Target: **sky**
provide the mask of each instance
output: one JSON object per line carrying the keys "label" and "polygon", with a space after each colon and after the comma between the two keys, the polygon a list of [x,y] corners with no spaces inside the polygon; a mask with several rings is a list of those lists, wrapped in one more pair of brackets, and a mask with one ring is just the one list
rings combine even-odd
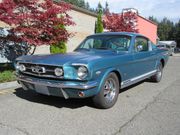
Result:
{"label": "sky", "polygon": [[121,12],[123,8],[134,8],[138,9],[140,15],[145,17],[152,16],[156,17],[159,21],[160,20],[164,17],[166,17],[171,20],[175,22],[177,22],[180,18],[180,0],[86,0],[85,1],[89,2],[90,6],[94,8],[96,8],[99,1],[100,1],[103,6],[104,6],[106,1],[109,3],[109,7],[111,12],[119,13]]}

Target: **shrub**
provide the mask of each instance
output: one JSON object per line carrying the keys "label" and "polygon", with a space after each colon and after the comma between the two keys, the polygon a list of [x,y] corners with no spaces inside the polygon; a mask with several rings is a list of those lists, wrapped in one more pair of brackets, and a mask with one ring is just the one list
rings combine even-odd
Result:
{"label": "shrub", "polygon": [[66,53],[67,49],[65,42],[61,42],[63,41],[59,42],[58,44],[54,44],[50,46],[50,53],[53,54],[62,53]]}

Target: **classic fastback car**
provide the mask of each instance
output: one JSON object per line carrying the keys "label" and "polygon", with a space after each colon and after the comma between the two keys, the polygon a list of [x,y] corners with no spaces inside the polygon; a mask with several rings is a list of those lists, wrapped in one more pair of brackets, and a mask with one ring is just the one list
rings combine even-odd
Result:
{"label": "classic fastback car", "polygon": [[131,85],[148,78],[155,82],[159,82],[161,80],[164,66],[166,65],[168,58],[168,52],[164,50],[158,49],[149,39],[142,35],[133,33],[128,33],[122,32],[120,33],[107,33],[97,34],[89,36],[76,48],[74,52],[63,54],[44,55],[24,56],[17,58],[15,65],[17,72],[17,78],[18,82],[22,85],[23,89],[28,90],[34,90],[41,94],[63,97],[66,99],[71,98],[82,98],[91,97],[96,106],[102,108],[109,108],[113,106],[116,102],[119,94],[120,89],[124,88]]}

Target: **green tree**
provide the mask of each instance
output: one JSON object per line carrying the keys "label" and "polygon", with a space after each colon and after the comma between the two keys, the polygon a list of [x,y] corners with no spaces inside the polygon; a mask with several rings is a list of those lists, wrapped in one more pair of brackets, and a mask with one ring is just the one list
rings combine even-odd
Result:
{"label": "green tree", "polygon": [[164,18],[163,19],[158,25],[158,35],[161,41],[162,40],[168,40],[169,39],[169,35],[173,32],[172,31],[174,25],[173,22],[172,22],[168,19],[166,17]]}
{"label": "green tree", "polygon": [[97,8],[96,9],[96,13],[99,13],[101,9],[101,12],[103,12],[103,7],[99,1]]}
{"label": "green tree", "polygon": [[177,28],[175,27],[177,27],[173,22],[173,26],[170,27],[172,27],[170,31],[169,32],[168,40],[176,40]]}
{"label": "green tree", "polygon": [[158,18],[156,18],[153,16],[149,16],[149,18],[148,19],[157,24],[159,23],[157,19]]}
{"label": "green tree", "polygon": [[162,40],[173,40],[177,42],[177,46],[180,47],[180,19],[179,22],[175,23],[174,23],[165,17],[166,18],[164,18],[160,21],[156,20],[158,19],[152,16],[151,15],[148,19],[158,24],[158,35],[161,41]]}
{"label": "green tree", "polygon": [[96,33],[102,33],[104,29],[103,26],[102,15],[103,15],[102,11],[102,7],[100,3],[98,5],[98,15],[96,24],[95,29],[96,27],[95,32]]}
{"label": "green tree", "polygon": [[109,9],[109,5],[107,1],[106,0],[105,7],[104,9],[103,7],[103,13],[105,14],[109,12],[110,10]]}
{"label": "green tree", "polygon": [[[78,5],[79,1],[77,0],[62,0],[64,1],[71,4],[79,6]],[[59,1],[61,0],[57,0]]]}
{"label": "green tree", "polygon": [[77,6],[82,8],[86,8],[86,4],[84,0],[62,0],[64,1]]}
{"label": "green tree", "polygon": [[177,46],[180,47],[180,19],[175,25],[175,39],[177,43]]}
{"label": "green tree", "polygon": [[82,8],[86,8],[85,1],[83,0],[79,0],[78,2],[78,6]]}
{"label": "green tree", "polygon": [[90,10],[90,7],[89,2],[86,2],[85,7],[87,10]]}

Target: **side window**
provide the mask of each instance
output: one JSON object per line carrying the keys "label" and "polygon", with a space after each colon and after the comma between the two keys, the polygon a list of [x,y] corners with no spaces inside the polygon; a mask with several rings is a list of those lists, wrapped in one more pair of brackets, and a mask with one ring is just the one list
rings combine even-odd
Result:
{"label": "side window", "polygon": [[135,51],[138,52],[144,52],[149,50],[149,43],[147,39],[142,37],[137,37],[135,41]]}

